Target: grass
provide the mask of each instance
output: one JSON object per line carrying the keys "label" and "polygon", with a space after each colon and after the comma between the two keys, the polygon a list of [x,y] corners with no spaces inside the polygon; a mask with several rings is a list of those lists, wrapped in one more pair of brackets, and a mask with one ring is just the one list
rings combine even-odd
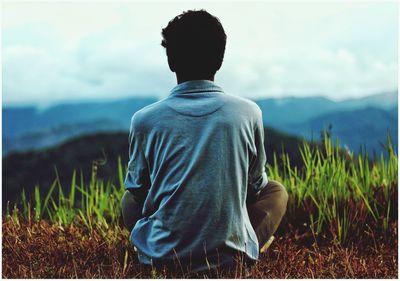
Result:
{"label": "grass", "polygon": [[397,195],[398,173],[398,159],[389,138],[387,146],[388,158],[381,157],[371,162],[367,154],[363,152],[356,156],[349,152],[342,152],[339,142],[334,143],[326,136],[321,147],[311,148],[306,142],[301,149],[301,153],[305,167],[304,171],[298,171],[296,167],[291,168],[289,155],[285,154],[280,158],[283,163],[283,170],[279,171],[277,158],[274,159],[274,165],[267,168],[269,176],[281,182],[287,187],[290,197],[288,205],[288,217],[294,218],[300,216],[307,216],[299,219],[308,225],[316,240],[320,239],[327,235],[332,239],[337,240],[343,245],[351,239],[350,232],[354,238],[364,231],[366,226],[370,227],[387,235],[389,222],[397,220]]}
{"label": "grass", "polygon": [[[139,265],[135,254],[127,238],[127,231],[116,228],[110,229],[106,236],[95,229],[91,232],[75,223],[63,228],[46,220],[38,222],[16,221],[8,218],[3,224],[3,278],[163,278],[167,277],[178,278],[186,277],[178,272],[158,272]],[[366,243],[343,247],[333,242],[324,246],[309,243],[305,237],[298,237],[294,230],[288,230],[278,236],[266,254],[261,255],[259,263],[251,272],[250,278],[397,278],[397,240],[395,236],[397,225],[392,224],[392,234],[388,239],[378,239],[370,234],[365,234],[362,238]],[[240,271],[223,277],[241,278],[245,276]]]}
{"label": "grass", "polygon": [[[387,146],[388,157],[381,156],[371,161],[365,151],[357,155],[341,151],[339,143],[325,137],[321,145],[313,148],[306,143],[300,148],[305,168],[301,170],[291,166],[289,154],[274,156],[274,164],[267,167],[269,177],[283,183],[287,188],[289,195],[288,210],[277,232],[277,240],[251,273],[252,278],[312,278],[316,277],[345,278],[365,277],[376,278],[397,278],[397,209],[398,159],[389,139]],[[94,162],[90,184],[84,184],[82,175],[72,174],[69,194],[64,194],[57,172],[48,194],[41,196],[40,187],[36,186],[33,198],[28,198],[22,193],[20,206],[7,206],[7,213],[3,225],[3,278],[105,278],[138,278],[186,277],[174,272],[157,272],[139,265],[127,238],[128,233],[120,227],[120,199],[124,191],[123,183],[125,168],[119,159],[117,184],[97,177],[97,170],[101,163]],[[243,277],[243,271],[234,272],[233,278]],[[278,163],[284,164],[280,170]]]}

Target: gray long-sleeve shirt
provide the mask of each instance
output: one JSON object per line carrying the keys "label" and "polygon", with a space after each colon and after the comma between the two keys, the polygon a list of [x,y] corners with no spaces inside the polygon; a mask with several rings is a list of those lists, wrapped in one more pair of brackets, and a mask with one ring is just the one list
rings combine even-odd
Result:
{"label": "gray long-sleeve shirt", "polygon": [[253,261],[258,259],[258,241],[250,222],[246,206],[246,197],[257,192],[267,185],[267,177],[265,170],[266,158],[263,143],[263,128],[261,111],[255,103],[246,99],[226,94],[213,81],[203,80],[195,80],[179,84],[173,89],[168,97],[135,113],[132,118],[130,134],[130,158],[125,184],[126,189],[148,189],[142,212],[143,218],[138,221],[131,232],[130,240],[138,249],[140,261],[146,264],[171,261],[176,258],[185,263],[189,262],[193,270],[203,270],[218,265],[229,265],[233,263],[234,253],[241,252]]}

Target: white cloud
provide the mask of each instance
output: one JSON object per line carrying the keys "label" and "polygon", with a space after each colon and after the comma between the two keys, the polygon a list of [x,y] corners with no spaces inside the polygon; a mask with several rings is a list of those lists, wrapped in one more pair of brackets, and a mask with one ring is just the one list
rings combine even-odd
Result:
{"label": "white cloud", "polygon": [[301,96],[320,94],[336,99],[371,94],[381,91],[397,89],[397,5],[393,3],[339,3],[317,4],[243,2],[223,3],[176,2],[172,3],[7,3],[3,8],[3,103],[50,102],[65,100],[113,98],[136,95],[154,95],[165,96],[175,83],[174,75],[169,71],[164,50],[160,45],[160,31],[172,17],[187,9],[203,7],[220,18],[228,35],[227,49],[224,63],[216,78],[218,83],[231,93],[253,98],[290,95]]}

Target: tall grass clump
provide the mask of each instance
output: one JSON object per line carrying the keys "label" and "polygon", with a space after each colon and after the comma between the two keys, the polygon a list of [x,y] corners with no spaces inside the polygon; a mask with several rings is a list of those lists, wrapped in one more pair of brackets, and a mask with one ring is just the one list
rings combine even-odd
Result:
{"label": "tall grass clump", "polygon": [[349,152],[342,150],[338,141],[334,142],[326,134],[321,145],[314,147],[305,142],[300,149],[301,156],[304,163],[304,169],[300,170],[291,166],[289,155],[285,154],[281,155],[283,169],[279,170],[277,156],[274,157],[274,166],[267,166],[269,176],[282,182],[287,188],[290,197],[287,216],[294,222],[297,217],[299,222],[308,225],[315,239],[328,235],[342,243],[346,243],[351,237],[356,237],[368,227],[383,234],[387,233],[389,222],[397,219],[397,207],[398,159],[389,138],[387,146],[388,158],[381,155],[379,159],[370,160],[365,149],[356,156]]}
{"label": "tall grass clump", "polygon": [[[100,179],[97,175],[98,166],[102,164],[97,161],[93,162],[90,181],[85,185],[82,172],[78,180],[76,171],[73,171],[68,194],[65,194],[64,189],[59,179],[58,173],[56,169],[56,176],[46,196],[42,197],[40,191],[39,186],[35,186],[33,200],[28,200],[25,191],[22,192],[21,199],[21,206],[22,212],[18,215],[30,221],[32,220],[39,221],[44,218],[56,223],[61,227],[75,223],[83,226],[90,232],[95,229],[105,234],[111,227],[119,226],[118,221],[120,218],[120,200],[124,191],[123,180],[124,182],[124,170],[120,158],[118,160],[118,179],[117,184],[109,180],[107,181]],[[19,210],[14,206],[11,215],[8,207],[7,214],[17,219]]]}
{"label": "tall grass clump", "polygon": [[[286,187],[289,194],[288,210],[285,218],[291,225],[302,227],[306,226],[306,231],[311,232],[316,241],[327,237],[341,243],[346,243],[363,232],[372,229],[376,234],[386,235],[389,230],[389,224],[397,220],[397,206],[398,158],[389,137],[387,145],[387,157],[381,156],[371,160],[365,150],[356,155],[342,149],[338,141],[334,142],[326,134],[319,146],[311,145],[305,141],[300,148],[304,168],[293,167],[288,154],[283,153],[280,157],[274,155],[273,165],[267,165],[267,172],[270,178],[282,182]],[[59,179],[57,171],[55,179],[46,195],[41,197],[39,186],[35,186],[32,200],[28,200],[25,191],[21,196],[22,205],[20,214],[18,209],[14,207],[11,217],[15,218],[19,216],[29,220],[33,219],[37,221],[46,218],[62,227],[73,223],[82,225],[90,232],[96,229],[105,234],[110,231],[110,226],[119,228],[120,214],[120,200],[124,191],[124,179],[126,169],[118,158],[117,184],[110,180],[106,181],[98,177],[97,172],[98,167],[101,163],[94,161],[92,168],[91,177],[89,183],[84,182],[82,172],[78,178],[76,171],[72,172],[70,187],[67,195]]]}

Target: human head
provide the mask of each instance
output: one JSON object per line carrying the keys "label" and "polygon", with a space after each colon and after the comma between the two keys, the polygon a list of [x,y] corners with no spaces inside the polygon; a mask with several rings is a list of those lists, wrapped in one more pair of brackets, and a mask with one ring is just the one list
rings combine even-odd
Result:
{"label": "human head", "polygon": [[169,22],[167,26],[162,31],[163,38],[161,45],[166,48],[166,52],[168,57],[168,61],[171,71],[175,72],[179,81],[179,76],[187,78],[184,80],[196,80],[213,78],[215,74],[221,67],[224,55],[226,42],[226,35],[222,26],[219,20],[204,10],[189,10],[177,16]]}

